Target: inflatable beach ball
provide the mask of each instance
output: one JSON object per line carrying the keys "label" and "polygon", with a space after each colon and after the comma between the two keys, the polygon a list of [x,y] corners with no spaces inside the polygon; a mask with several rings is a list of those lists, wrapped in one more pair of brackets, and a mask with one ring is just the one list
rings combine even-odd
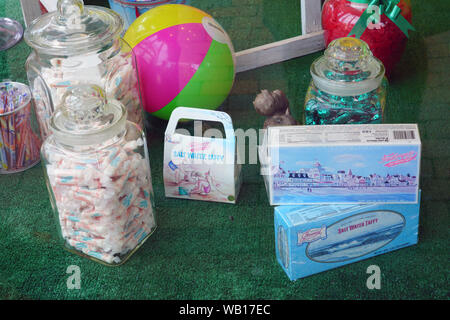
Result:
{"label": "inflatable beach ball", "polygon": [[179,106],[210,109],[215,109],[221,105],[228,95],[234,82],[235,72],[234,50],[230,38],[223,28],[208,14],[194,7],[178,4],[170,4],[157,7],[146,12],[133,22],[123,38],[130,44],[135,54],[141,89],[143,108],[153,115],[162,119],[169,119],[172,111]]}

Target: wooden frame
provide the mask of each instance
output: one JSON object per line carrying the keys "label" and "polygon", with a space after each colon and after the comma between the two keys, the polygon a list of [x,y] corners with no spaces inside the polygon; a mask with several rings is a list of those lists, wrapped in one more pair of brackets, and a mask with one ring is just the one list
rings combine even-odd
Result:
{"label": "wooden frame", "polygon": [[325,48],[323,32],[321,22],[321,14],[322,0],[301,0],[302,35],[268,44],[237,52],[236,55],[236,72],[241,72],[280,62],[319,51]]}
{"label": "wooden frame", "polygon": [[[321,21],[321,14],[322,0],[300,0],[301,6],[302,35],[256,47],[236,52],[236,72],[241,72],[280,62],[305,55],[322,50],[325,46]],[[26,26],[33,20],[41,14],[40,8],[38,0],[20,0]]]}
{"label": "wooden frame", "polygon": [[25,27],[27,27],[33,20],[41,15],[41,11],[40,7],[39,0],[20,0],[22,11],[24,17]]}

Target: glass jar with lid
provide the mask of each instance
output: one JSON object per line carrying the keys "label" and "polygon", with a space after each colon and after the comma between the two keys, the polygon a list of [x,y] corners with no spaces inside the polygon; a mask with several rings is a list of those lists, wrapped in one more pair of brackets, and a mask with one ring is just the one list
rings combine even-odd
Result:
{"label": "glass jar with lid", "polygon": [[371,124],[382,123],[386,97],[387,81],[383,64],[373,56],[367,44],[359,39],[347,37],[337,39],[331,42],[324,54],[313,62],[310,69],[312,80],[306,94],[304,109],[304,123],[308,125],[335,124]]}
{"label": "glass jar with lid", "polygon": [[143,111],[141,105],[138,77],[134,55],[130,47],[120,36],[123,29],[123,21],[120,15],[109,9],[97,6],[84,6],[83,0],[59,0],[57,4],[57,10],[43,15],[32,22],[25,31],[24,38],[28,45],[34,49],[28,58],[26,64],[27,75],[36,107],[37,116],[41,133],[43,139],[49,135],[49,120],[68,88],[85,83],[97,84],[105,91],[107,98],[118,100],[124,104],[127,110],[129,120],[143,129]]}
{"label": "glass jar with lid", "polygon": [[153,204],[153,191],[146,139],[141,128],[134,123],[127,120],[127,111],[119,101],[110,99],[106,101],[104,93],[100,87],[93,85],[79,85],[68,89],[61,99],[61,104],[52,115],[49,124],[51,134],[45,140],[41,148],[41,156],[51,203],[57,222],[57,230],[67,249],[71,251],[108,265],[119,265],[126,261],[144,242],[153,232],[156,227]]}

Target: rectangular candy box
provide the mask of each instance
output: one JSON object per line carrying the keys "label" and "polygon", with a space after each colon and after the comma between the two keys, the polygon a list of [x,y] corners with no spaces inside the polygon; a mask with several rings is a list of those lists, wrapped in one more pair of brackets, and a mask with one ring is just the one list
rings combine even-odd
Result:
{"label": "rectangular candy box", "polygon": [[274,223],[275,230],[276,256],[278,261],[290,279],[294,280],[388,252],[416,244],[418,240],[419,211],[420,203],[412,204],[366,204],[344,205],[318,205],[280,206],[275,208]]}
{"label": "rectangular candy box", "polygon": [[[172,113],[165,133],[164,156],[163,168],[165,192],[166,197],[171,197],[195,200],[211,201],[229,203],[236,203],[237,196],[241,185],[241,165],[237,162],[236,140],[231,119],[229,115],[223,112],[194,108],[178,107]],[[220,130],[214,129],[192,136],[175,130],[180,119],[187,119],[218,122],[223,125],[225,136],[221,136]]]}
{"label": "rectangular candy box", "polygon": [[421,142],[416,124],[390,124],[354,125],[330,125],[308,126],[270,127],[266,130],[263,143],[259,148],[259,156],[261,164],[261,172],[263,176],[271,205],[322,204],[346,204],[379,202],[388,203],[417,203],[421,152]]}

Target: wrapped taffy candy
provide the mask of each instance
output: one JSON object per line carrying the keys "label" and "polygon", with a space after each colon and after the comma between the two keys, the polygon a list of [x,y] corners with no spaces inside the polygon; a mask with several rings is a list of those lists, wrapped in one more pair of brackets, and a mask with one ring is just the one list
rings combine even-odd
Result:
{"label": "wrapped taffy candy", "polygon": [[95,6],[84,6],[82,0],[58,0],[58,10],[42,16],[33,21],[25,31],[24,38],[27,43],[33,50],[26,62],[27,75],[34,100],[41,134],[44,139],[49,135],[49,122],[52,115],[60,104],[67,89],[77,85],[90,84],[98,85],[104,90],[107,97],[121,102],[127,110],[128,120],[143,128],[143,111],[141,106],[139,86],[135,58],[130,47],[120,36],[123,29],[123,20],[120,15],[107,8]]}
{"label": "wrapped taffy candy", "polygon": [[145,136],[140,128],[134,123],[127,121],[127,113],[123,105],[116,100],[107,99],[99,86],[79,85],[67,90],[62,99],[62,103],[51,117],[50,124],[51,133],[42,146],[41,155],[44,165],[52,206],[57,218],[58,229],[67,248],[97,261],[114,265],[123,263],[153,232],[156,227],[153,205],[151,175]]}

